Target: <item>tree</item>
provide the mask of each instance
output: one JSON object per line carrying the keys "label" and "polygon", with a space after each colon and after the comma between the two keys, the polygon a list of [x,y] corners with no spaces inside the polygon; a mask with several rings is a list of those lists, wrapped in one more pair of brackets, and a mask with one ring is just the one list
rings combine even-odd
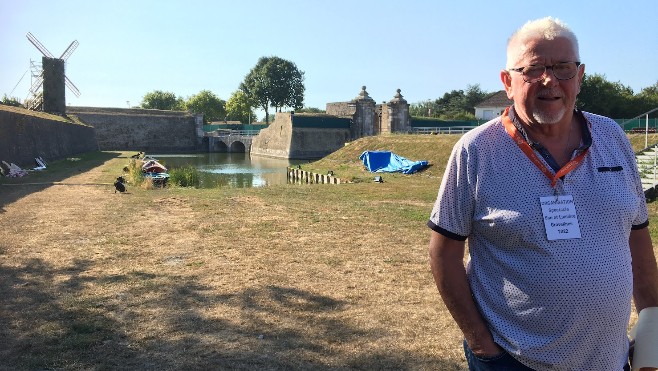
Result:
{"label": "tree", "polygon": [[468,85],[466,91],[460,90],[453,90],[449,93],[445,93],[443,97],[436,100],[435,104],[437,107],[436,116],[445,120],[471,120],[475,118],[474,114],[476,105],[491,95],[491,93],[482,91],[478,83],[474,85]]}
{"label": "tree", "polygon": [[462,109],[464,98],[465,100],[465,95],[463,90],[453,90],[448,93],[444,93],[443,97],[439,98],[435,102],[439,109],[437,113],[440,118],[445,119],[450,119],[454,116],[458,114]]}
{"label": "tree", "polygon": [[326,111],[318,108],[312,107],[303,107],[303,108],[294,110],[297,113],[326,113]]}
{"label": "tree", "polygon": [[213,121],[225,120],[227,113],[225,106],[227,103],[208,90],[203,90],[191,97],[185,102],[185,106],[188,111],[196,113],[202,113],[204,121],[206,124]]}
{"label": "tree", "polygon": [[576,106],[580,109],[590,112],[614,118],[619,118],[632,117],[638,114],[642,113],[631,104],[633,97],[633,92],[631,88],[624,85],[619,82],[611,82],[606,79],[605,75],[597,74],[585,75],[577,99]]}
{"label": "tree", "polygon": [[[633,104],[637,109],[638,114],[646,112],[658,107],[658,82],[651,86],[645,88],[638,94],[633,97]],[[654,117],[658,117],[658,111],[655,111],[649,116]]]}
{"label": "tree", "polygon": [[268,74],[273,85],[272,94],[272,104],[275,108],[275,111],[281,112],[282,107],[289,107],[295,109],[301,109],[303,105],[304,94],[305,88],[303,84],[304,76],[303,72],[298,70],[295,64],[289,61],[276,57],[272,57],[268,66]]}
{"label": "tree", "polygon": [[435,100],[427,100],[421,102],[415,103],[410,105],[409,111],[411,116],[416,117],[439,117],[439,107]]}
{"label": "tree", "polygon": [[657,81],[654,85],[644,88],[640,93],[640,95],[646,96],[651,98],[652,99],[658,100],[658,83]]}
{"label": "tree", "polygon": [[166,92],[158,90],[153,91],[148,93],[142,98],[141,107],[147,109],[174,110],[184,110],[184,103],[182,98],[177,97],[174,93],[170,92]]}
{"label": "tree", "polygon": [[494,93],[482,91],[478,83],[474,85],[467,85],[467,87],[463,101],[462,109],[471,114],[474,118],[475,112],[475,106],[489,97]]}
{"label": "tree", "polygon": [[226,110],[226,114],[229,120],[236,120],[242,123],[249,123],[256,120],[256,116],[252,109],[253,104],[242,90],[236,90],[228,100],[225,105]]}
{"label": "tree", "polygon": [[295,109],[303,107],[304,92],[305,88],[303,84],[304,77],[304,73],[298,69],[294,63],[278,57],[274,56],[272,57],[261,57],[242,82],[240,88],[251,101],[254,102],[265,111],[266,121],[269,124],[269,107],[275,108],[275,112],[280,111],[284,107],[289,107]]}

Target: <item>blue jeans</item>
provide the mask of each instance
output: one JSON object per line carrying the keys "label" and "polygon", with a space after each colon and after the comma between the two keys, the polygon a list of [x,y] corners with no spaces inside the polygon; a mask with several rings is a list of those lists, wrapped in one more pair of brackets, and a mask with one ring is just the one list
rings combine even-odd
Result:
{"label": "blue jeans", "polygon": [[524,365],[511,356],[509,353],[503,351],[501,354],[490,357],[479,357],[474,354],[469,347],[465,339],[463,343],[465,355],[470,371],[532,371],[534,370]]}
{"label": "blue jeans", "polygon": [[[468,363],[469,371],[533,371],[533,369],[522,364],[506,352],[490,357],[479,357],[474,354],[469,347],[466,341],[464,340],[463,345],[466,359]],[[630,366],[627,364],[624,368],[625,371],[630,371]]]}

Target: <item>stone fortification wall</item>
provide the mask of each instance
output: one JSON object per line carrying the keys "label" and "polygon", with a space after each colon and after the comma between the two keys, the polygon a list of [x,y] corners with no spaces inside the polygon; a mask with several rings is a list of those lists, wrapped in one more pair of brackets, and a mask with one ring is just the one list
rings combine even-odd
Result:
{"label": "stone fortification wall", "polygon": [[351,130],[351,139],[356,139],[367,136],[378,135],[384,133],[407,132],[411,131],[409,109],[409,105],[401,94],[401,90],[399,88],[393,99],[388,102],[378,104],[371,98],[366,90],[366,86],[363,86],[359,95],[355,98],[348,102],[327,103],[326,108],[327,114],[345,117],[351,117],[352,121]]}
{"label": "stone fortification wall", "polygon": [[356,104],[352,102],[336,102],[332,103],[326,103],[326,114],[330,115],[339,116],[347,116],[352,117],[356,112]]}
{"label": "stone fortification wall", "polygon": [[290,150],[290,146],[292,135],[292,115],[289,113],[276,113],[275,120],[266,128],[261,130],[258,135],[252,139],[251,154],[253,155],[280,158],[289,158]]}
{"label": "stone fortification wall", "polygon": [[40,112],[29,111],[24,109],[0,105],[0,159],[10,163],[15,163],[20,166],[28,168],[36,166],[34,157],[41,157],[47,161],[58,160],[81,153],[99,150],[95,135],[95,129],[90,126],[68,121],[61,117]]}
{"label": "stone fortification wall", "polygon": [[198,149],[202,128],[201,116],[179,111],[85,107],[67,107],[67,115],[76,116],[80,121],[93,126],[96,130],[96,136],[100,150],[129,150],[151,152],[155,151],[172,152],[194,151]]}
{"label": "stone fortification wall", "polygon": [[[349,140],[350,132],[349,127],[323,127],[311,123],[313,115],[303,115],[304,126],[299,127],[294,125],[295,115],[291,113],[277,113],[274,120],[269,127],[260,131],[259,135],[253,138],[251,150],[252,155],[281,158],[300,159],[315,159],[320,158],[342,147]],[[327,115],[317,115],[318,123],[328,121]]]}
{"label": "stone fortification wall", "polygon": [[350,131],[345,129],[325,128],[294,128],[290,149],[289,158],[296,159],[316,159],[321,158],[343,147],[346,143],[350,141]]}

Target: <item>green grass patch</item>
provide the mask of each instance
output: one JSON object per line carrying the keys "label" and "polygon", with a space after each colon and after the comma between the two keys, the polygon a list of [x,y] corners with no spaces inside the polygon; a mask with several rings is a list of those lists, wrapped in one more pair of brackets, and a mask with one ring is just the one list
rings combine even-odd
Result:
{"label": "green grass patch", "polygon": [[188,165],[183,167],[170,169],[169,172],[170,177],[169,180],[169,184],[174,186],[200,188],[200,174],[198,169],[190,165]]}
{"label": "green grass patch", "polygon": [[141,186],[145,179],[142,169],[141,165],[141,161],[135,159],[131,159],[129,164],[127,167],[127,176],[126,181],[130,184],[134,186]]}

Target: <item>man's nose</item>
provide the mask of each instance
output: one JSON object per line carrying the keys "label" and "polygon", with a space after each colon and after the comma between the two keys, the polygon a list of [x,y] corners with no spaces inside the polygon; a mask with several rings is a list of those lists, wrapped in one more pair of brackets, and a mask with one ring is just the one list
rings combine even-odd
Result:
{"label": "man's nose", "polygon": [[546,67],[543,75],[542,76],[542,84],[547,86],[551,85],[555,85],[560,82],[559,81],[555,75],[553,71],[553,66],[550,66]]}

